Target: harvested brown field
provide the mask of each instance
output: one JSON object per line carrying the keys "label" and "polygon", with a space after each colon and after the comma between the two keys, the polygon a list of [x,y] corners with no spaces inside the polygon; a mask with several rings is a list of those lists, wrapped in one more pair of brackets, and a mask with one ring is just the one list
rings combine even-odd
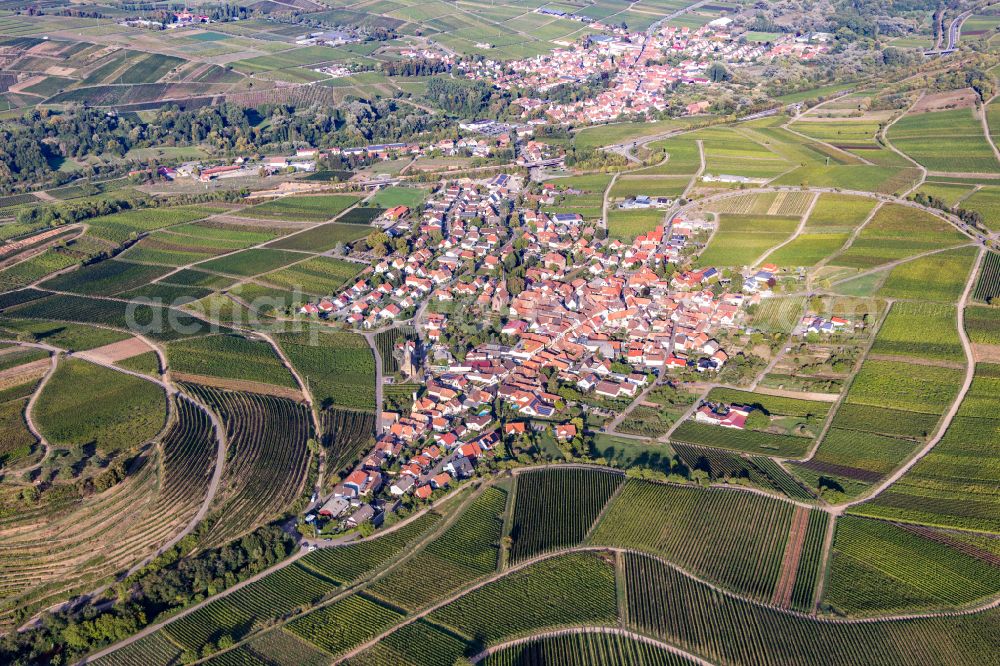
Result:
{"label": "harvested brown field", "polygon": [[47,358],[41,359],[1,371],[0,372],[0,391],[15,386],[19,386],[33,380],[41,378],[49,368],[51,361]]}
{"label": "harvested brown field", "polygon": [[920,112],[935,111],[947,109],[964,108],[973,107],[977,98],[976,92],[969,88],[966,88],[957,90],[939,93],[926,94],[919,100],[913,108],[911,112]]}
{"label": "harvested brown field", "polygon": [[216,388],[220,388],[235,391],[242,391],[285,398],[296,401],[302,401],[303,397],[302,393],[296,389],[279,387],[274,385],[250,381],[230,379],[177,372],[171,372],[172,378],[178,381],[193,383]]}
{"label": "harvested brown field", "polygon": [[81,357],[94,360],[100,363],[115,363],[154,350],[147,343],[135,337],[76,354]]}

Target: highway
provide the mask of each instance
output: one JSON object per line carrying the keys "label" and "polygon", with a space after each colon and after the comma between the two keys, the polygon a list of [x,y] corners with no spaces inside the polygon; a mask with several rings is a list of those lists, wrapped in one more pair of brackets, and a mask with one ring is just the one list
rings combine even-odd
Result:
{"label": "highway", "polygon": [[961,29],[966,19],[974,13],[971,9],[953,18],[948,29],[948,43],[946,48],[929,50],[924,52],[924,56],[943,55],[948,54],[957,50]]}

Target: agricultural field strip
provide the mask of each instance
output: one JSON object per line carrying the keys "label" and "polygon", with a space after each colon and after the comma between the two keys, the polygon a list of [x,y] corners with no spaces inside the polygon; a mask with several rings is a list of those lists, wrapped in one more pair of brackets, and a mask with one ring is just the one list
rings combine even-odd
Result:
{"label": "agricultural field strip", "polygon": [[884,202],[880,200],[874,206],[861,223],[857,225],[843,245],[838,250],[819,261],[814,267],[814,272],[828,263],[835,257],[846,251],[855,241],[861,234],[866,227],[871,222],[882,207]]}
{"label": "agricultural field strip", "polygon": [[[924,252],[888,262],[880,264],[876,267],[859,272],[836,280],[830,283],[834,287],[857,279],[891,270],[896,267],[917,260],[940,253],[949,252],[959,249],[974,246],[974,243],[969,242],[951,246],[930,250]],[[905,299],[893,299],[896,300],[907,300]]]}
{"label": "agricultural field strip", "polygon": [[[871,166],[875,166],[874,163],[859,155],[854,154],[818,138],[809,136],[798,131],[792,126],[796,119],[791,117],[787,122],[780,126],[781,128],[806,140],[811,143],[815,143],[826,147],[835,152],[845,156],[850,162],[859,161],[865,165]],[[872,139],[874,142],[874,135]]]}
{"label": "agricultural field strip", "polygon": [[[872,199],[882,203],[893,203],[926,212],[948,222],[971,240],[981,240],[965,229],[960,221],[952,215],[940,210],[923,206],[907,199],[884,194],[848,189],[825,187],[802,187],[782,186],[780,187],[761,187],[743,190],[728,191],[712,195],[690,202],[676,211],[674,215],[682,215],[703,208],[708,205],[734,197],[785,191],[807,191],[823,193],[850,195]],[[965,245],[957,245],[940,250],[954,250]],[[887,268],[888,264],[882,264],[881,269]]]}
{"label": "agricultural field strip", "polygon": [[[373,572],[366,578],[340,587],[333,596],[318,603],[312,604],[306,612],[280,618],[280,622],[268,626],[268,629],[284,625],[309,613],[352,597],[359,592],[367,589],[377,582],[388,576],[414,558],[450,528],[485,490],[491,486],[485,484],[462,499],[458,507],[450,507],[448,516],[398,554],[382,565],[381,569]],[[379,532],[373,537],[368,537],[369,541],[393,532],[409,524],[432,509],[436,509],[453,498],[459,497],[470,486],[464,485],[454,489],[451,493],[441,498],[433,505],[412,515],[387,529]],[[267,574],[277,571],[310,552],[304,547],[291,559],[274,566]],[[258,636],[260,631],[252,631],[224,651],[232,650],[244,645]],[[336,545],[349,546],[365,542],[361,540],[344,542]],[[228,590],[223,593],[206,601],[215,600],[236,590]],[[337,547],[317,544],[324,548]],[[174,616],[164,624],[178,618]],[[306,565],[307,570],[314,571],[310,566]]]}
{"label": "agricultural field strip", "polygon": [[[88,656],[85,662],[81,662],[76,666],[83,666],[133,643],[197,611],[211,603],[228,596],[296,562],[310,553],[307,547],[302,547],[300,550],[286,559],[259,573],[195,604],[186,608],[156,624],[149,625],[137,633]],[[408,525],[429,512],[439,508],[458,496],[465,490],[467,486],[460,486],[430,505],[371,537],[366,540],[379,539]],[[312,609],[331,604],[368,585],[375,577],[344,587],[333,597],[320,604],[315,605]],[[451,524],[451,520],[446,519],[425,535],[424,539],[433,539]],[[376,577],[394,570],[396,565],[409,558],[411,553],[407,553],[385,567]],[[362,541],[362,540],[331,544],[318,543],[318,548],[334,548],[356,544]],[[231,649],[235,649],[258,634],[252,633],[242,640],[233,644]],[[454,511],[450,519],[458,518],[462,511]]]}
{"label": "agricultural field strip", "polygon": [[[215,438],[217,442],[216,457],[213,466],[213,471],[205,495],[197,512],[183,529],[145,558],[128,569],[126,576],[131,576],[178,543],[183,538],[194,531],[207,515],[214,499],[224,471],[227,451],[226,431],[215,412],[194,397],[182,392],[177,391],[176,395],[188,401],[207,415],[215,431]],[[159,349],[154,349],[159,353]]]}
{"label": "agricultural field strip", "polygon": [[[901,478],[938,443],[943,437],[958,411],[973,381],[975,372],[975,356],[965,328],[964,313],[971,291],[977,280],[986,249],[982,246],[976,260],[975,269],[970,272],[965,288],[956,310],[957,328],[966,358],[966,371],[963,383],[951,405],[939,424],[935,435],[915,454],[905,463],[871,490],[848,502],[833,508],[837,515],[842,515],[847,508],[864,502],[880,494]],[[1000,603],[1000,597],[995,601]]]}
{"label": "agricultural field strip", "polygon": [[50,367],[39,381],[31,395],[24,409],[24,415],[25,423],[31,433],[43,448],[43,456],[36,464],[23,471],[26,473],[40,468],[47,459],[52,451],[52,447],[34,422],[32,415],[36,403],[48,382],[55,373],[58,367],[58,355],[60,350],[53,352],[54,348],[48,345],[36,343],[26,343],[10,340],[0,340],[5,343],[13,343],[24,346],[42,349],[50,352]]}
{"label": "agricultural field strip", "polygon": [[926,181],[928,170],[918,162],[892,144],[888,137],[889,130],[895,123],[904,117],[918,104],[925,94],[923,90],[912,105],[896,116],[889,122],[883,126],[880,135],[882,143],[895,153],[908,161],[921,171],[921,177],[916,185],[908,191],[903,193],[904,197],[918,188]]}
{"label": "agricultural field strip", "polygon": [[[182,271],[193,268],[201,264],[220,259],[251,250],[266,249],[267,245],[277,240],[285,240],[326,224],[336,221],[348,213],[370,200],[377,192],[377,190],[329,219],[312,223],[294,231],[250,246],[215,255],[183,265],[175,267],[170,272],[152,281],[169,283],[171,276]],[[283,251],[300,253],[304,255],[303,259],[265,272],[258,275],[274,272],[296,265],[315,257],[324,256],[327,252],[311,252],[307,250],[301,250],[284,248]],[[204,219],[210,220],[216,217],[233,215],[241,209],[224,211]],[[234,283],[255,282],[256,275],[237,279]],[[170,227],[165,227],[156,231],[170,230]],[[181,226],[188,223],[180,223],[172,226]],[[208,271],[214,274],[223,275],[214,271]]]}
{"label": "agricultural field strip", "polygon": [[[270,345],[286,368],[293,376],[310,410],[316,432],[320,431],[318,418],[315,412],[312,394],[306,388],[306,383],[280,347],[271,336],[262,331],[230,325],[233,329],[247,333],[251,333],[264,339]],[[163,381],[111,364],[104,364],[92,358],[84,358],[90,362],[121,372],[154,382],[161,386],[169,396],[179,392],[176,386],[167,378]],[[167,358],[160,347],[141,335],[135,335],[153,349],[158,355],[161,367],[168,367]],[[94,299],[124,302],[129,302],[124,299],[102,296],[87,296]],[[58,348],[43,344],[35,344],[34,346],[56,352],[64,351]],[[202,317],[196,310],[188,313],[209,324],[213,324],[212,320]],[[111,326],[101,325],[97,327],[133,333]],[[54,291],[53,294],[74,295],[68,292],[60,292]],[[196,403],[211,414],[213,413],[200,403]],[[75,356],[71,352],[68,356]]]}
{"label": "agricultural field strip", "polygon": [[800,223],[791,236],[777,245],[765,251],[752,265],[758,266],[764,263],[772,254],[791,243],[801,235],[807,224],[808,219],[820,196],[820,193],[815,193],[806,210],[801,216]]}
{"label": "agricultural field strip", "polygon": [[[844,383],[838,398],[829,410],[826,421],[817,436],[807,456],[799,462],[807,462],[813,459],[830,429],[837,413],[847,397],[851,383],[861,368],[871,349],[874,345],[877,334],[888,317],[891,307],[886,307],[864,347],[856,360],[849,376],[851,380]],[[782,467],[785,461],[778,460]]]}

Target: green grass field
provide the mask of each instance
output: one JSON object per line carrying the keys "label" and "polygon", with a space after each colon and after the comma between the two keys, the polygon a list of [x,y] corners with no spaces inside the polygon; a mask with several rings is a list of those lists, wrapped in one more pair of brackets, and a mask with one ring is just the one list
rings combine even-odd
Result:
{"label": "green grass field", "polygon": [[291,373],[284,367],[275,352],[266,341],[249,339],[238,335],[214,335],[166,344],[168,361],[171,369],[178,372],[273,384],[291,388],[298,388]]}
{"label": "green grass field", "polygon": [[79,360],[69,359],[61,362],[59,368],[44,388],[36,406],[35,414],[41,431],[53,444],[66,447],[80,447],[93,442],[101,452],[110,453],[133,449],[155,435],[163,427],[166,417],[166,402],[163,390],[150,382]]}
{"label": "green grass field", "polygon": [[407,206],[412,210],[416,211],[427,197],[428,193],[427,190],[405,187],[389,187],[378,191],[369,203],[369,205],[384,208],[389,208],[400,205]]}
{"label": "green grass field", "polygon": [[953,305],[900,301],[893,305],[875,340],[871,353],[934,359],[964,363],[965,356],[957,330],[956,309]]}
{"label": "green grass field", "polygon": [[665,223],[665,211],[655,209],[637,210],[627,210],[613,209],[608,211],[608,232],[611,237],[623,240],[630,241],[639,235],[652,230],[657,226]]}
{"label": "green grass field", "polygon": [[974,246],[931,255],[902,264],[891,269],[886,280],[881,289],[877,292],[879,296],[951,303],[956,302],[961,296],[978,251]]}
{"label": "green grass field", "polygon": [[925,212],[894,204],[888,204],[880,208],[854,241],[845,251],[832,259],[830,264],[855,268],[870,268],[886,263],[936,249],[957,245],[968,240],[951,225],[938,217]]}
{"label": "green grass field", "polygon": [[719,227],[698,259],[698,263],[703,266],[739,266],[750,265],[768,250],[788,239],[799,225],[799,219],[792,218],[753,215],[719,214]]}
{"label": "green grass field", "polygon": [[317,222],[328,221],[358,201],[357,197],[352,195],[310,195],[308,196],[292,196],[277,199],[242,210],[239,214],[247,217],[282,220],[299,220]]}
{"label": "green grass field", "polygon": [[888,137],[894,146],[928,169],[946,172],[992,173],[1000,172],[1000,167],[985,137],[980,121],[973,116],[973,111],[969,108],[913,114],[908,114],[889,128]]}

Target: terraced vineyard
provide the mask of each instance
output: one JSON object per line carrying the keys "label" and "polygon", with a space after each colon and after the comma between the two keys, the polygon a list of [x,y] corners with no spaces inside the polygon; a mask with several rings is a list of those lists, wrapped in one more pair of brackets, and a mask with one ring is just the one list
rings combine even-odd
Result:
{"label": "terraced vineyard", "polygon": [[[0,621],[9,623],[15,609],[22,613],[44,604],[45,599],[77,587],[94,588],[99,581],[146,556],[186,527],[204,501],[215,460],[216,442],[210,420],[204,412],[186,400],[177,400],[177,419],[164,436],[158,450],[149,447],[129,463],[129,475],[125,480],[101,492],[84,497],[76,496],[53,511],[44,503],[2,521],[3,540],[0,544],[0,594],[3,600]],[[93,558],[94,551],[99,551],[103,557]]]}
{"label": "terraced vineyard", "polygon": [[286,399],[270,396],[211,388],[193,384],[183,384],[184,388],[219,414],[225,427],[228,443],[227,462],[220,489],[214,507],[216,514],[227,516],[226,520],[218,522],[210,536],[214,542],[221,543],[281,514],[302,493],[308,457],[307,441],[312,435],[311,420],[306,407]]}
{"label": "terraced vineyard", "polygon": [[[0,1],[0,666],[471,666],[1000,666],[1000,184],[999,7],[950,2],[799,2],[379,0],[348,4],[279,0],[243,5]],[[747,419],[713,424],[704,409],[746,406]]]}

